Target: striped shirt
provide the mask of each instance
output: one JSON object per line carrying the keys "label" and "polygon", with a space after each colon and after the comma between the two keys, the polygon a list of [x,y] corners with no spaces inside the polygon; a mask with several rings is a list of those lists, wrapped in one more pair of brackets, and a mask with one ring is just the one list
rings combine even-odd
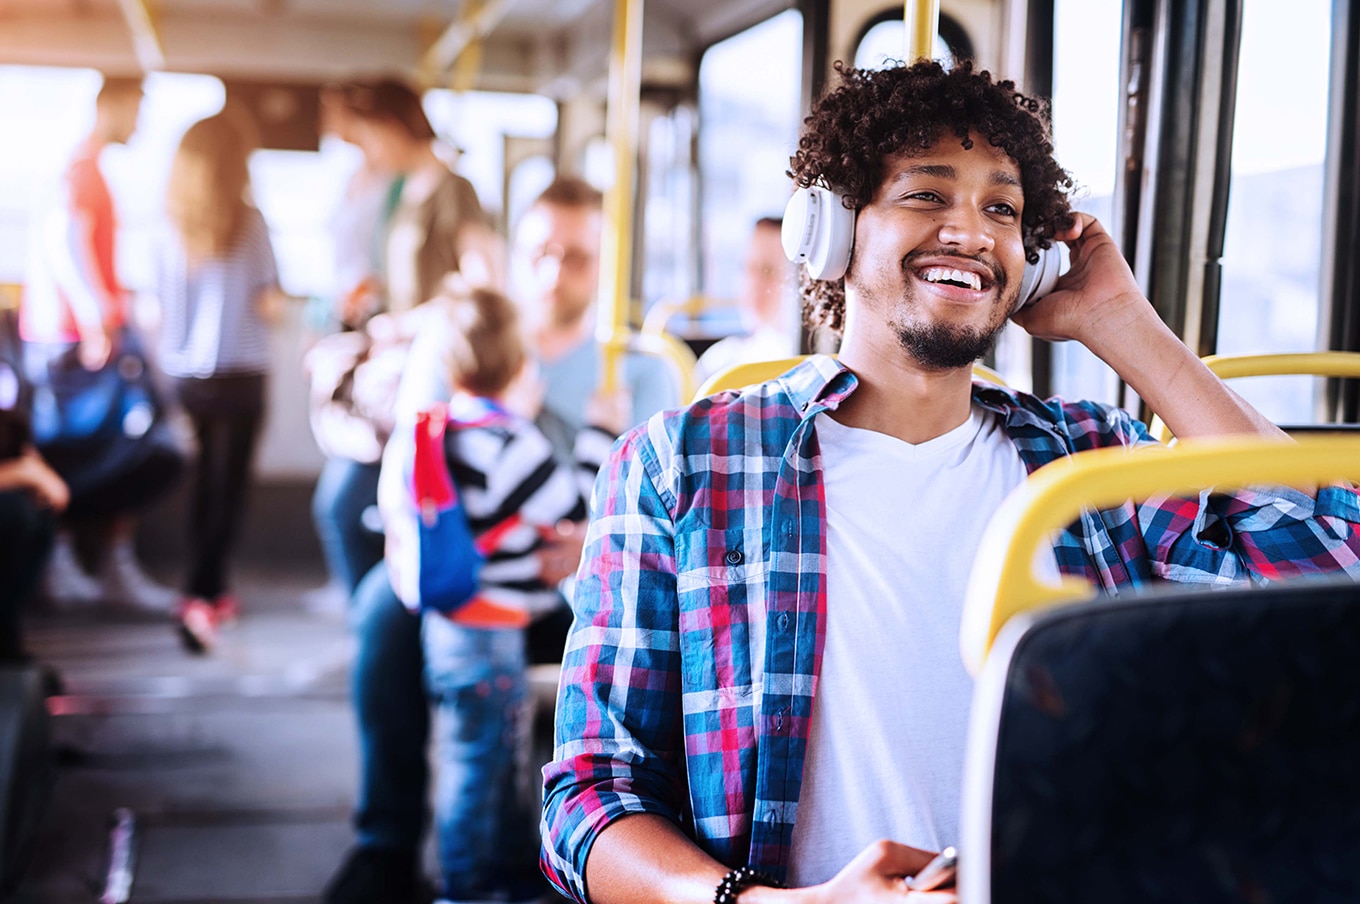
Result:
{"label": "striped shirt", "polygon": [[223,375],[265,374],[269,369],[268,330],[255,305],[262,291],[279,286],[277,268],[264,217],[254,207],[247,207],[240,234],[233,248],[221,257],[191,263],[177,234],[170,230],[159,244],[155,281],[163,313],[158,363],[169,376],[201,378]]}
{"label": "striped shirt", "polygon": [[[832,358],[819,355],[768,383],[703,399],[685,410],[664,412],[619,440],[595,487],[593,514],[574,600],[575,620],[567,646],[558,701],[555,758],[545,769],[543,870],[561,891],[585,902],[584,868],[601,829],[628,813],[658,814],[683,827],[704,851],[728,866],[751,865],[786,878],[823,645],[826,600],[824,496],[815,415],[837,408],[857,387],[856,377]],[[1084,577],[1112,595],[1142,587],[1156,578],[1220,585],[1342,570],[1360,578],[1360,503],[1352,490],[1328,486],[1312,497],[1292,490],[1251,490],[1190,500],[1164,497],[1088,513],[1055,540],[1055,556],[1063,573]],[[1143,426],[1121,409],[1088,402],[1043,401],[1023,393],[975,383],[972,402],[997,415],[1029,471],[1080,450],[1152,443]]]}
{"label": "striped shirt", "polygon": [[[514,623],[513,613],[523,614],[523,622],[560,604],[557,589],[542,582],[536,552],[543,544],[542,530],[554,528],[560,520],[584,521],[588,488],[610,444],[608,437],[593,428],[582,431],[578,444],[579,462],[559,463],[550,443],[531,421],[506,413],[488,423],[475,423],[494,402],[458,393],[450,404],[450,422],[445,437],[445,456],[472,533],[479,536],[517,514],[522,522],[504,534],[482,568],[476,608],[459,612],[455,620],[476,625],[478,618],[498,619],[485,625]],[[386,534],[386,560],[394,589],[408,607],[418,610],[418,525],[412,490],[414,447],[411,430],[402,430],[389,441],[385,450],[379,488],[379,503]],[[474,425],[458,425],[456,421],[470,421]]]}

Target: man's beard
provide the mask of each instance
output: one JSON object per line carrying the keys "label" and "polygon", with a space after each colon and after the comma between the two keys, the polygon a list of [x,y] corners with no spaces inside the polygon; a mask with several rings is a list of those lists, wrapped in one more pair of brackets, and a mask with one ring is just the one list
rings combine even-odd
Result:
{"label": "man's beard", "polygon": [[[989,353],[1009,319],[1008,315],[989,328],[973,329],[940,323],[914,324],[897,322],[894,326],[900,346],[925,368],[933,370],[949,370],[969,366]],[[1009,290],[1006,275],[997,265],[987,264],[993,273],[999,304],[1008,312],[1013,308],[1018,287]],[[904,259],[902,266],[910,285],[911,260],[919,254]],[[910,306],[916,306],[914,297]]]}
{"label": "man's beard", "polygon": [[898,340],[902,348],[924,367],[934,370],[947,370],[970,366],[991,351],[1006,323],[1004,319],[999,325],[989,331],[965,329],[939,323],[920,325],[898,325],[896,329]]}

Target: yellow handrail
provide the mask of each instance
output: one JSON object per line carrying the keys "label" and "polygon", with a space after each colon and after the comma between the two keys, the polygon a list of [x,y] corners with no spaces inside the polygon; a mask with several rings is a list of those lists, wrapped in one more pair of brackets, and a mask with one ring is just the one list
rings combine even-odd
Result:
{"label": "yellow handrail", "polygon": [[607,136],[613,152],[614,178],[605,198],[605,220],[601,254],[601,278],[597,327],[597,335],[602,351],[601,390],[608,394],[618,386],[621,362],[628,345],[635,164],[640,100],[643,0],[616,0],[610,61],[607,106]]}
{"label": "yellow handrail", "polygon": [[683,313],[692,318],[706,310],[713,310],[721,308],[736,308],[736,301],[700,295],[695,295],[681,300],[664,300],[656,302],[648,309],[641,328],[641,333],[654,335],[667,332],[667,327],[670,319],[677,314]]}
{"label": "yellow handrail", "polygon": [[[1212,355],[1202,359],[1211,371],[1223,380],[1254,376],[1292,375],[1308,375],[1330,377],[1360,377],[1360,352],[1323,351],[1306,353],[1235,355]],[[1164,443],[1171,441],[1172,433],[1159,416],[1154,416],[1149,429],[1150,435]]]}
{"label": "yellow handrail", "polygon": [[1034,576],[1033,563],[1042,546],[1050,543],[1052,533],[1072,523],[1084,508],[1102,508],[1159,494],[1192,495],[1207,487],[1230,488],[1253,484],[1313,485],[1360,477],[1360,439],[1353,437],[1303,437],[1295,441],[1237,437],[1187,440],[1173,448],[1147,446],[1133,450],[1118,448],[1083,452],[1042,467],[1006,498],[985,529],[965,596],[960,645],[965,665],[976,676],[1000,628],[1014,615],[1036,608],[1087,598],[1096,591],[1083,580],[1066,576],[1053,585]]}
{"label": "yellow handrail", "polygon": [[638,333],[629,338],[629,349],[635,352],[660,358],[670,365],[674,375],[678,396],[674,403],[677,407],[685,404],[694,396],[695,386],[694,376],[696,361],[694,354],[686,344],[668,333]]}
{"label": "yellow handrail", "polygon": [[935,37],[938,31],[939,13],[939,0],[904,0],[904,22],[907,34],[906,47],[908,61],[929,60],[934,58],[934,49]]}

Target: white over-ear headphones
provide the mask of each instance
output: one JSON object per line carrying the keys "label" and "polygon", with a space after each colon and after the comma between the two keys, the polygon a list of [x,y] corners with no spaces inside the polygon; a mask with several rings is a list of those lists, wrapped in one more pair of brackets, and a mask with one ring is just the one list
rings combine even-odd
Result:
{"label": "white over-ear headphones", "polygon": [[781,228],[781,240],[786,256],[795,263],[805,265],[810,276],[819,280],[837,280],[845,274],[853,246],[856,214],[853,206],[847,207],[843,196],[820,185],[797,189],[787,204]]}
{"label": "white over-ear headphones", "polygon": [[[794,263],[804,265],[810,278],[829,281],[842,278],[848,268],[854,242],[856,211],[846,205],[847,197],[821,186],[813,186],[796,190],[787,204],[781,228],[781,242],[786,256]],[[1035,264],[1026,263],[1013,313],[1050,292],[1061,273],[1067,270],[1066,247],[1058,242],[1053,247],[1039,250],[1039,261]]]}

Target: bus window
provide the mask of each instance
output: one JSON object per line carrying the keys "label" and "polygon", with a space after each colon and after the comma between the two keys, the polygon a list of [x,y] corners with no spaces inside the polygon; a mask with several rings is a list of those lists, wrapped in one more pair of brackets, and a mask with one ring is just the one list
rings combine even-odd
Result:
{"label": "bus window", "polygon": [[692,224],[694,186],[691,148],[696,127],[693,107],[681,104],[654,118],[649,122],[645,173],[648,183],[645,193],[646,207],[643,217],[643,232],[645,269],[642,275],[642,295],[644,310],[657,301],[682,299],[695,295],[698,287],[694,284],[692,244],[694,231]]}
{"label": "bus window", "polygon": [[455,92],[447,89],[434,89],[424,93],[423,104],[432,125],[437,133],[460,150],[456,170],[472,183],[484,208],[489,211],[504,211],[503,182],[505,168],[504,137],[549,138],[557,129],[557,106],[550,98],[537,95],[476,91]]}
{"label": "bus window", "polygon": [[[1056,0],[1055,15],[1052,112],[1056,157],[1075,180],[1074,208],[1093,215],[1109,228],[1117,164],[1118,111],[1122,96],[1119,80],[1122,5],[1120,0]],[[1058,395],[1119,403],[1119,382],[1115,373],[1080,343],[1066,342],[1053,345],[1053,392]],[[1011,375],[998,358],[999,368],[1009,379]],[[1011,336],[1020,336],[1021,330],[1009,330]]]}
{"label": "bus window", "polygon": [[[854,64],[857,69],[880,69],[903,60],[906,53],[905,42],[905,27],[900,8],[885,14],[882,19],[869,26],[856,46]],[[972,47],[963,28],[942,12],[936,38],[934,58],[940,61],[946,69],[951,69],[958,59],[973,57]]]}
{"label": "bus window", "polygon": [[707,49],[699,69],[700,162],[703,189],[702,230],[702,283],[705,294],[731,298],[738,284],[744,251],[754,222],[763,216],[781,216],[791,190],[786,171],[796,146],[801,117],[802,14],[790,9]]}
{"label": "bus window", "polygon": [[506,218],[512,232],[519,218],[555,177],[556,169],[551,159],[545,155],[535,155],[523,160],[514,167],[509,176],[508,198],[506,205]]}
{"label": "bus window", "polygon": [[[44,194],[54,190],[69,158],[93,124],[94,100],[102,82],[98,72],[84,69],[0,66],[0,133],[25,136],[23,141],[6,142],[0,153],[0,232],[7,240],[0,244],[0,281],[22,282],[29,217],[44,201]],[[137,291],[149,287],[151,281],[149,248],[161,220],[161,206],[169,165],[181,133],[192,123],[220,110],[226,94],[220,80],[212,76],[156,72],[147,76],[137,130],[126,146],[111,145],[101,157],[101,165],[115,201],[120,226],[118,267],[122,283]]]}
{"label": "bus window", "polygon": [[[1319,347],[1319,301],[1324,159],[1326,146],[1331,10],[1330,0],[1298,0],[1289,6],[1289,34],[1306,38],[1307,52],[1281,54],[1278,7],[1263,0],[1246,0],[1243,8],[1230,187],[1218,329],[1218,352],[1224,354],[1307,352]],[[1264,377],[1234,382],[1233,387],[1269,418],[1300,424],[1313,420],[1315,381],[1294,377]]]}

